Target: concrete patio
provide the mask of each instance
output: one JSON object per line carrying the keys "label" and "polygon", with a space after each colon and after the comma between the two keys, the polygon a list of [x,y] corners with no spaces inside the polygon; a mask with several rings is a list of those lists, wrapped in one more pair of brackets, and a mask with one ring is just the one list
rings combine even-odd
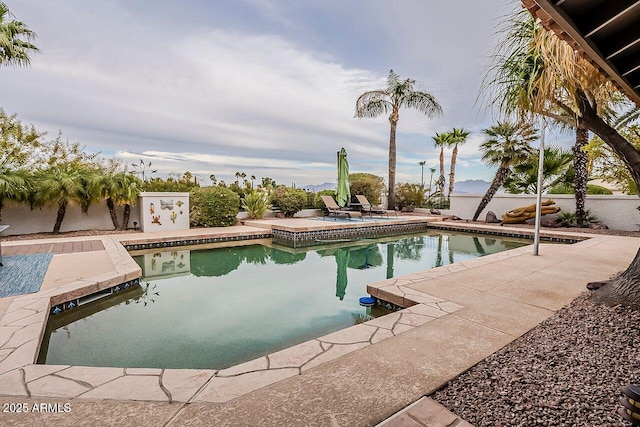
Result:
{"label": "concrete patio", "polygon": [[[1,413],[0,423],[7,425],[345,425],[465,425],[461,420],[421,398],[546,319],[585,290],[586,281],[604,279],[628,266],[640,244],[637,238],[594,235],[562,235],[585,240],[572,245],[541,244],[540,256],[533,256],[530,246],[370,284],[370,294],[409,308],[223,371],[195,370],[99,368],[35,365],[34,358],[52,302],[63,295],[124,281],[140,274],[139,269],[119,242],[168,240],[179,237],[261,234],[270,224],[199,230],[151,235],[138,233],[67,239],[78,242],[99,240],[103,246],[84,244],[88,251],[55,254],[39,293],[0,299],[0,394],[2,403],[70,403],[70,413]],[[59,242],[55,241],[3,242],[7,255],[29,246]],[[287,223],[287,227],[316,227],[319,221],[299,220]],[[454,227],[493,230],[501,228],[461,223]]]}

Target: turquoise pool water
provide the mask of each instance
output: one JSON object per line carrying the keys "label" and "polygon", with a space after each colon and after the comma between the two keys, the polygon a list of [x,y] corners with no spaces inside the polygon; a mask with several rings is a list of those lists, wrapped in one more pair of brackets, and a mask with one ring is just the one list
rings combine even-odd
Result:
{"label": "turquoise pool water", "polygon": [[430,231],[425,233],[326,245],[302,250],[256,244],[206,250],[191,251],[186,249],[156,252],[134,257],[143,269],[143,285],[50,317],[38,363],[97,366],[223,369],[344,328],[389,312],[381,307],[366,308],[358,305],[358,299],[366,295],[366,284],[525,245],[528,241]]}

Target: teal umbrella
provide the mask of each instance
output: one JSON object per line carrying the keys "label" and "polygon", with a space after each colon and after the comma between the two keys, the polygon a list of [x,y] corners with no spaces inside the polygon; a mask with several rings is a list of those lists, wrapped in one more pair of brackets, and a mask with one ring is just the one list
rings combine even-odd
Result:
{"label": "teal umbrella", "polygon": [[338,205],[342,207],[346,206],[349,201],[350,201],[351,197],[349,185],[349,167],[347,159],[347,154],[345,149],[341,148],[340,152],[337,153],[338,162],[338,177],[336,195],[336,200]]}

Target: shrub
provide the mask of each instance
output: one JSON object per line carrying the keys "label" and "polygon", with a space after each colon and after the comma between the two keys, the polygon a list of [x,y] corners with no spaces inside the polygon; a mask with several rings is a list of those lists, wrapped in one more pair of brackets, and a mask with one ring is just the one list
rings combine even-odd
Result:
{"label": "shrub", "polygon": [[268,210],[272,207],[269,202],[269,198],[267,193],[260,191],[254,191],[247,194],[242,202],[242,208],[249,214],[249,218],[256,219],[262,218],[266,212]]}
{"label": "shrub", "polygon": [[234,225],[236,222],[236,216],[239,211],[239,195],[224,187],[209,187],[195,188],[190,191],[190,221],[192,226],[217,227]]}
{"label": "shrub", "polygon": [[396,204],[399,209],[401,209],[407,206],[419,207],[423,204],[425,200],[424,193],[424,186],[420,184],[404,183],[396,185],[395,192],[396,190]]}
{"label": "shrub", "polygon": [[[559,216],[561,223],[564,227],[577,227],[577,217],[575,212],[568,212],[564,211],[559,214]],[[584,220],[583,225],[584,228],[588,228],[590,223],[598,222],[598,217],[589,211],[591,210],[585,210]]]}
{"label": "shrub", "polygon": [[605,187],[593,184],[588,184],[587,187],[587,194],[598,195],[612,195],[613,193],[611,190]]}
{"label": "shrub", "polygon": [[303,209],[307,201],[307,194],[304,190],[286,187],[287,186],[278,186],[273,192],[271,196],[273,206],[279,208],[287,217],[291,217],[297,212]]}
{"label": "shrub", "polygon": [[[558,184],[547,191],[548,194],[573,194],[575,189],[569,184]],[[592,184],[588,184],[586,194],[597,195],[613,195],[612,191],[602,186]]]}
{"label": "shrub", "polygon": [[314,207],[317,209],[325,209],[326,207],[324,203],[320,197],[323,196],[328,195],[334,198],[335,198],[335,191],[333,190],[321,190],[315,194],[314,203]]}
{"label": "shrub", "polygon": [[349,175],[350,191],[352,196],[359,195],[364,195],[372,205],[379,205],[381,202],[381,193],[385,190],[385,186],[383,178],[369,173],[354,173]]}

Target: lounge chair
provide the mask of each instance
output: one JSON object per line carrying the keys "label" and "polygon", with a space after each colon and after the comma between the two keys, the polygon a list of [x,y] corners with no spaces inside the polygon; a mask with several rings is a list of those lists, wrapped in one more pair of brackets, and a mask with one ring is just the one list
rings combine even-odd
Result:
{"label": "lounge chair", "polygon": [[380,206],[373,206],[364,195],[356,195],[357,200],[361,205],[361,212],[367,214],[371,217],[373,213],[374,214],[384,215],[388,218],[390,212],[392,212],[397,219],[397,211],[393,210],[387,210]]}
{"label": "lounge chair", "polygon": [[362,213],[355,211],[345,210],[339,206],[336,202],[333,197],[324,195],[325,196],[321,196],[321,199],[325,205],[328,212],[328,216],[333,215],[335,220],[337,220],[338,215],[343,215],[350,219],[353,217],[358,217],[362,218]]}

